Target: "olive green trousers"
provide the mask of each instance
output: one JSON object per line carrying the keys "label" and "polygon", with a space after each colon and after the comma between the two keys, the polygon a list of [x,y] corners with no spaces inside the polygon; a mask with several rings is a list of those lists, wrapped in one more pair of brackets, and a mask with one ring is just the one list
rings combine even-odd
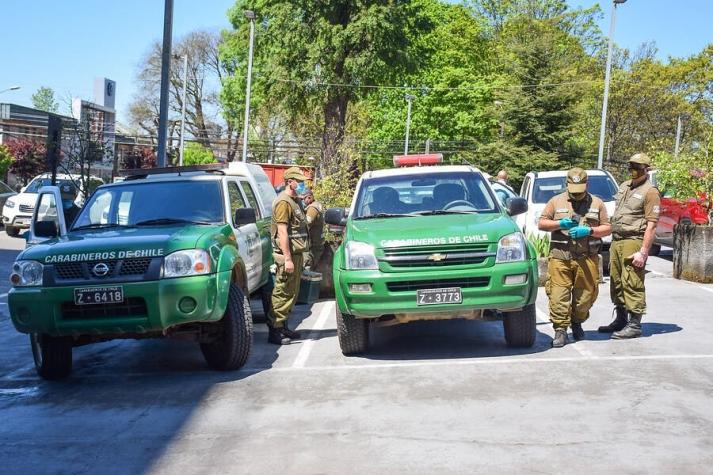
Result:
{"label": "olive green trousers", "polygon": [[289,314],[292,310],[296,302],[300,289],[301,277],[303,270],[303,253],[293,253],[292,258],[294,265],[294,271],[290,273],[285,272],[284,259],[275,258],[275,263],[277,267],[275,278],[275,283],[271,298],[272,308],[271,314],[268,317],[271,326],[275,328],[283,328],[287,322]]}
{"label": "olive green trousers", "polygon": [[645,275],[645,267],[639,268],[634,267],[632,263],[632,256],[641,249],[642,239],[623,239],[621,240],[613,240],[610,249],[610,293],[612,302],[617,306],[624,306],[630,312],[638,314],[644,314],[646,310],[645,287],[644,283]]}
{"label": "olive green trousers", "polygon": [[588,318],[590,310],[598,295],[599,273],[598,256],[590,256],[577,259],[564,260],[550,257],[548,264],[548,272],[549,276],[545,286],[546,293],[549,299],[549,307],[550,319],[555,330],[560,329],[566,330],[572,323],[582,323]]}

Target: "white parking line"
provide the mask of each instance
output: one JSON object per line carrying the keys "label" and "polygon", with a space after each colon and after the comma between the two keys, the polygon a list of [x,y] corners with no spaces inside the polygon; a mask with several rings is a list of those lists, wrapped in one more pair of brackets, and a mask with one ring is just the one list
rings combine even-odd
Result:
{"label": "white parking line", "polygon": [[8,293],[2,293],[4,294],[0,294],[0,298],[4,298],[8,296]]}
{"label": "white parking line", "polygon": [[319,331],[324,329],[328,318],[332,310],[333,301],[329,301],[324,303],[321,309],[317,320],[313,328],[309,332],[307,339],[302,345],[296,358],[292,365],[293,368],[303,368],[316,342]]}
{"label": "white parking line", "polygon": [[[577,352],[586,357],[594,359],[599,358],[592,354],[588,349],[583,347],[584,342],[576,342],[572,346]],[[536,307],[537,318],[540,322],[545,323],[549,323],[549,315],[545,312]]]}
{"label": "white parking line", "polygon": [[713,288],[704,287],[702,286],[697,286],[701,289],[709,292],[713,292]]}

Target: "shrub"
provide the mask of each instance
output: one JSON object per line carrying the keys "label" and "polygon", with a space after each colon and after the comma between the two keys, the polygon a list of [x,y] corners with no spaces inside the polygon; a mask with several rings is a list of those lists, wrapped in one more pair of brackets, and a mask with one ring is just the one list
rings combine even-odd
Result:
{"label": "shrub", "polygon": [[532,245],[538,258],[543,257],[549,256],[550,248],[550,234],[537,235],[530,233],[527,237],[528,240]]}

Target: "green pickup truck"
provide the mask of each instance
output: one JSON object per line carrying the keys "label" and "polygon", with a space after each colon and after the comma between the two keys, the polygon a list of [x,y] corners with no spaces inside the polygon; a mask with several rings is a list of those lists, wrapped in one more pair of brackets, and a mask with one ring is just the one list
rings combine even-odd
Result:
{"label": "green pickup truck", "polygon": [[339,343],[343,353],[348,355],[367,351],[369,339],[369,326],[397,324],[420,320],[503,318],[505,339],[511,347],[528,347],[534,345],[536,320],[535,305],[538,277],[535,253],[511,217],[527,210],[526,200],[518,197],[508,198],[504,205],[499,202],[489,183],[478,169],[468,166],[449,166],[435,165],[391,169],[368,172],[359,179],[350,209],[333,208],[326,212],[326,223],[345,226],[343,242],[334,255],[333,270]]}
{"label": "green pickup truck", "polygon": [[227,167],[192,167],[146,170],[130,176],[123,182],[99,186],[73,223],[64,223],[61,197],[57,187],[43,187],[39,192],[28,237],[28,247],[18,255],[10,277],[13,287],[8,296],[10,314],[16,330],[28,334],[38,375],[47,379],[60,379],[69,375],[72,368],[72,349],[76,346],[119,338],[172,337],[197,341],[209,366],[219,370],[233,370],[245,365],[252,346],[252,319],[249,300],[251,294],[262,296],[268,293],[272,252],[269,231],[274,191],[261,167],[235,162]]}

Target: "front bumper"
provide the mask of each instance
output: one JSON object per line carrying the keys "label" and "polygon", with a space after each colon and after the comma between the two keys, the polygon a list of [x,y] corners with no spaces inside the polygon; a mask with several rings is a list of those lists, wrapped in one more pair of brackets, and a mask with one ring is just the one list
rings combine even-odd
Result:
{"label": "front bumper", "polygon": [[6,216],[3,212],[2,220],[4,225],[10,225],[18,228],[25,229],[29,229],[32,219],[32,215],[28,215],[18,214],[14,216]]}
{"label": "front bumper", "polygon": [[[334,276],[336,298],[341,312],[360,318],[374,318],[402,313],[427,315],[438,314],[440,319],[449,316],[456,318],[474,310],[516,310],[534,302],[536,298],[538,276],[536,259],[522,262],[498,264],[489,267],[452,270],[444,268],[421,271],[386,273],[378,270],[368,271],[359,271],[335,269]],[[396,283],[427,281],[431,286],[435,282],[446,281],[441,287],[456,287],[451,282],[462,280],[474,281],[487,279],[487,284],[470,287],[461,285],[463,302],[459,304],[429,305],[417,305],[416,290],[389,290]],[[528,277],[523,284],[504,284],[505,276],[524,274]],[[350,290],[350,284],[364,284],[371,283],[371,293],[355,293]]]}
{"label": "front bumper", "polygon": [[[173,326],[195,322],[218,321],[224,313],[226,299],[219,299],[218,287],[222,288],[230,279],[230,271],[207,275],[143,282],[111,284],[123,286],[125,304],[73,306],[75,287],[15,288],[8,293],[9,310],[15,328],[21,333],[44,333],[55,336],[144,334],[163,331]],[[197,303],[191,312],[180,311],[179,303],[185,297],[191,298]]]}

